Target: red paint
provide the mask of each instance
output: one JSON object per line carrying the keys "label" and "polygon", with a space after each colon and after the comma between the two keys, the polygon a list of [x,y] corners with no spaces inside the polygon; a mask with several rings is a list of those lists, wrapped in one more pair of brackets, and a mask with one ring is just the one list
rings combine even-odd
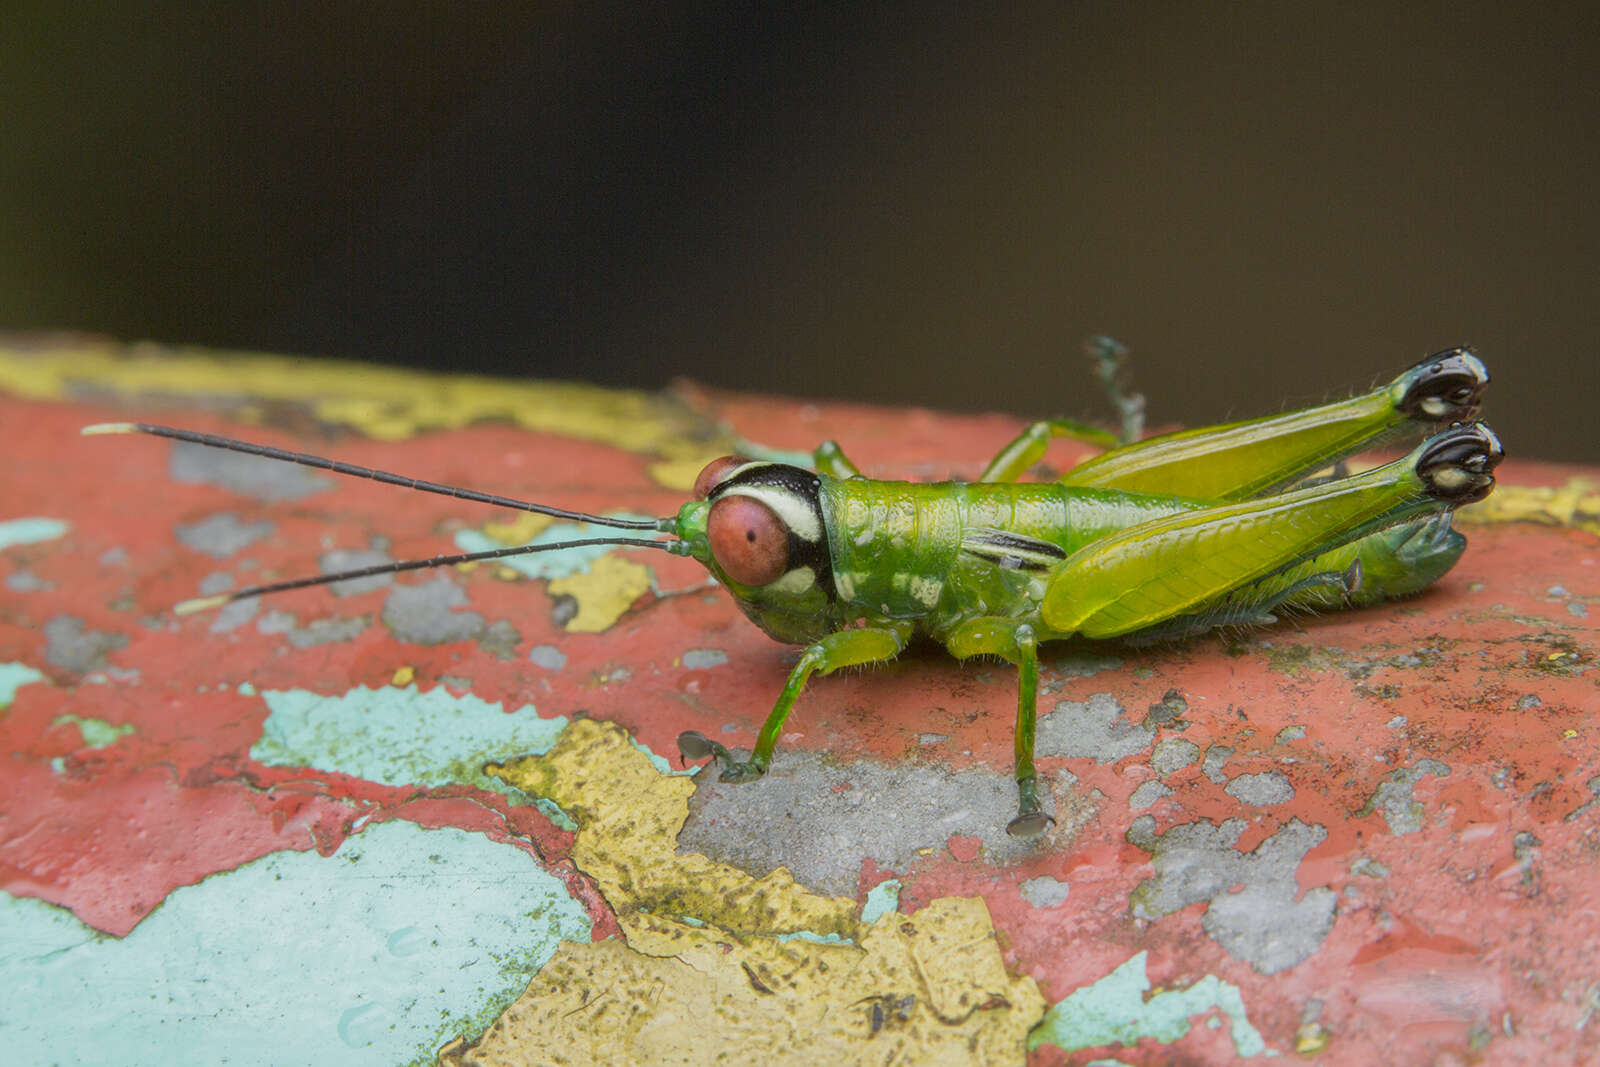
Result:
{"label": "red paint", "polygon": [[959,863],[970,863],[977,859],[981,853],[982,839],[974,836],[958,835],[952,835],[947,840],[946,847],[951,856]]}

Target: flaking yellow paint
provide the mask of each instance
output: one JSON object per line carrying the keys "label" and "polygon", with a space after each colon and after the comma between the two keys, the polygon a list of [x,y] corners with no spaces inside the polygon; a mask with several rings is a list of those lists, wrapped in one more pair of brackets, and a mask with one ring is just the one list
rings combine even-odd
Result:
{"label": "flaking yellow paint", "polygon": [[567,632],[598,633],[610,628],[637,599],[651,588],[652,574],[646,566],[615,556],[607,555],[595,560],[588,571],[550,580],[548,587],[551,596],[571,595],[578,603],[578,612],[564,625]]}
{"label": "flaking yellow paint", "polygon": [[[627,943],[566,944],[478,1043],[456,1042],[441,1052],[442,1064],[518,1064],[532,1062],[737,1062],[788,1064],[828,1062],[1023,1063],[1027,1033],[1043,1014],[1044,1003],[1033,980],[1006,973],[988,910],[980,898],[940,898],[910,916],[891,911],[869,925],[859,923],[856,901],[811,894],[781,867],[760,880],[701,855],[675,852],[695,784],[686,778],[660,774],[615,724],[585,719],[574,722],[548,754],[484,768],[521,790],[553,800],[579,823],[571,858],[598,886],[616,914]],[[825,943],[781,936],[801,933],[846,938],[852,943]]]}

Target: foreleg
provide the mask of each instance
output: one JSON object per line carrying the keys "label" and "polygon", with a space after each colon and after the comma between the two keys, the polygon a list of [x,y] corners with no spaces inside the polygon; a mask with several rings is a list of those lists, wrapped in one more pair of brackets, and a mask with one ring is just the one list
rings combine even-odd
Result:
{"label": "foreleg", "polygon": [[748,761],[737,761],[726,747],[697,731],[686,731],[678,737],[680,756],[686,760],[714,756],[722,768],[721,781],[740,782],[760,778],[768,768],[781,730],[798,696],[813,673],[828,674],[843,667],[891,660],[903,650],[911,635],[911,626],[900,627],[850,629],[828,635],[805,649],[763,727]]}

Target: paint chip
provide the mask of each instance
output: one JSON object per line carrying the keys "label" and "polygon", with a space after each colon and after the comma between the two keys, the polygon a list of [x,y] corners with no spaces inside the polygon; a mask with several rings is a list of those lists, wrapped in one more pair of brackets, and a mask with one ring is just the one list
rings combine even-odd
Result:
{"label": "paint chip", "polygon": [[1167,989],[1149,997],[1151,986],[1146,970],[1147,953],[1141,951],[1101,980],[1076,991],[1051,1007],[1028,1041],[1030,1050],[1051,1044],[1067,1052],[1110,1045],[1136,1046],[1144,1039],[1166,1044],[1178,1041],[1192,1028],[1192,1017],[1216,1009],[1229,1018],[1232,1042],[1239,1057],[1257,1056],[1267,1050],[1260,1033],[1250,1024],[1239,988],[1209,974],[1184,989]]}
{"label": "paint chip", "polygon": [[[865,1054],[898,1062],[1016,1062],[1044,1005],[1031,978],[1007,975],[991,921],[981,898],[940,898],[910,916],[885,911],[870,925],[857,922],[855,900],[814,896],[780,868],[760,880],[698,854],[674,852],[694,783],[658,773],[619,726],[587,719],[574,722],[549,754],[488,768],[521,790],[553,800],[578,821],[572,861],[600,886],[627,938],[565,948],[534,979],[527,992],[477,1043],[458,1042],[442,1052],[441,1062],[661,1062],[693,1048],[697,1059],[754,1062],[856,1062]],[[641,1025],[596,1025],[597,1013]]]}

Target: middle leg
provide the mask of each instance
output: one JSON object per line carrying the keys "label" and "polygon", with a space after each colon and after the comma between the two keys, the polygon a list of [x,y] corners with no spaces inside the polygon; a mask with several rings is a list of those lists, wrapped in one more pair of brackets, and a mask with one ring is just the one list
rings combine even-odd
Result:
{"label": "middle leg", "polygon": [[1041,809],[1034,760],[1038,665],[1036,632],[1031,624],[1004,617],[988,616],[971,620],[956,629],[945,642],[947,649],[959,659],[984,654],[997,655],[1019,668],[1018,706],[1014,738],[1014,772],[1019,798],[1018,815],[1007,824],[1007,832],[1016,837],[1032,837],[1042,832],[1054,819]]}

